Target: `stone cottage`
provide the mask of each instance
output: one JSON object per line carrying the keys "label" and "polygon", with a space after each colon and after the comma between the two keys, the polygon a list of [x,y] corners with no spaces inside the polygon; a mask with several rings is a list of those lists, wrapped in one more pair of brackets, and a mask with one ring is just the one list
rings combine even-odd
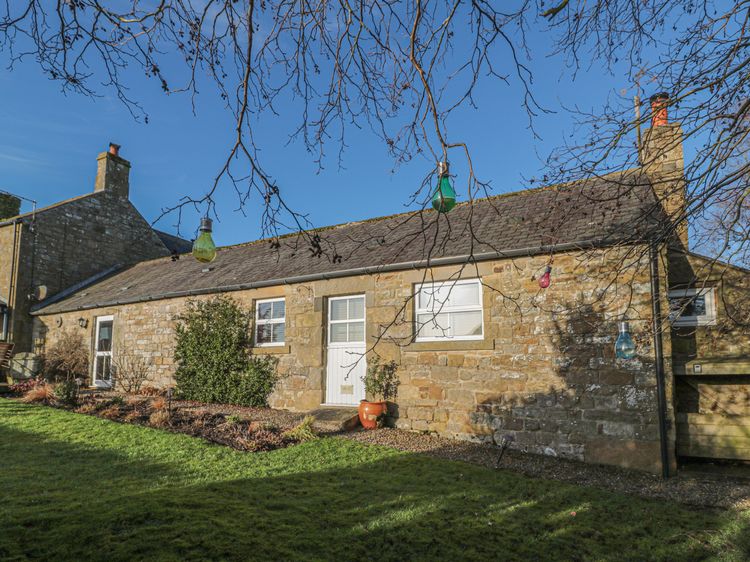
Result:
{"label": "stone cottage", "polygon": [[[680,127],[665,122],[645,135],[642,167],[577,183],[518,192],[459,204],[448,214],[420,211],[331,227],[314,232],[315,251],[310,251],[310,237],[300,234],[220,248],[216,260],[207,266],[189,258],[157,258],[127,266],[35,305],[35,339],[42,350],[67,330],[80,331],[91,344],[92,384],[111,385],[110,361],[120,352],[151,358],[150,383],[164,387],[173,383],[174,319],[188,301],[225,293],[255,313],[253,353],[277,355],[284,378],[272,398],[272,406],[305,411],[325,405],[353,406],[365,397],[361,377],[372,354],[397,361],[401,383],[396,404],[396,426],[458,438],[494,442],[510,438],[514,447],[542,454],[663,472],[675,469],[678,454],[686,454],[679,407],[699,409],[686,392],[676,400],[677,377],[698,355],[678,355],[669,327],[670,297],[684,328],[714,329],[711,321],[694,320],[709,309],[714,318],[722,312],[705,304],[719,302],[720,287],[694,287],[695,280],[683,266],[678,281],[672,278],[675,263],[699,259],[685,250],[688,230],[682,228],[672,240],[656,239],[666,215],[685,203]],[[620,322],[627,320],[637,348],[635,358],[615,358],[614,347]],[[736,368],[748,382],[746,333],[735,333]],[[551,284],[542,289],[538,279],[551,266]],[[736,270],[739,286],[747,282],[746,273]],[[724,384],[737,390],[736,380]]]}
{"label": "stone cottage", "polygon": [[130,163],[118,155],[119,146],[112,144],[109,151],[98,155],[94,191],[50,206],[19,215],[20,199],[4,193],[0,226],[0,299],[2,306],[2,340],[13,342],[17,353],[33,352],[31,307],[40,301],[74,287],[79,283],[105,274],[123,265],[188,250],[191,244],[174,236],[154,230],[129,200],[129,179]]}

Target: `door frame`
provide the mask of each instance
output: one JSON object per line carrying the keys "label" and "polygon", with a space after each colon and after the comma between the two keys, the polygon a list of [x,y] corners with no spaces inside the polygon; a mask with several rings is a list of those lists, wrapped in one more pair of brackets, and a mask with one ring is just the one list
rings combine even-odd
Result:
{"label": "door frame", "polygon": [[[332,403],[327,401],[329,386],[328,372],[329,364],[329,349],[353,347],[350,342],[343,342],[341,343],[331,342],[331,336],[332,332],[331,327],[332,323],[342,323],[360,320],[349,320],[331,321],[331,309],[333,301],[361,297],[363,301],[363,315],[361,320],[363,323],[363,339],[361,343],[364,352],[366,352],[367,332],[367,297],[365,293],[355,293],[327,297],[327,302],[326,311],[327,315],[325,320],[326,332],[324,339],[325,349],[325,373],[322,406],[339,407],[356,407],[362,399],[366,398],[363,388],[361,398],[355,397],[355,402],[351,404]],[[366,356],[364,353],[361,359],[364,363],[365,369],[367,368],[367,363]]]}
{"label": "door frame", "polygon": [[[111,369],[114,347],[114,315],[105,315],[96,318],[94,333],[93,351],[92,386],[103,388],[112,388]],[[112,339],[109,352],[100,352],[98,349],[100,327],[102,322],[112,321]],[[100,356],[108,356],[110,359],[110,382],[101,381],[97,379],[97,358]]]}

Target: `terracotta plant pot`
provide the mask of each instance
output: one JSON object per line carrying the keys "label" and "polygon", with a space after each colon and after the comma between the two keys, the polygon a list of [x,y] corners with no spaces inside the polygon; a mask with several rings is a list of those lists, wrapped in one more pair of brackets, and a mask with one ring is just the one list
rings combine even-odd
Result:
{"label": "terracotta plant pot", "polygon": [[386,402],[382,401],[378,402],[370,402],[363,399],[360,403],[358,411],[359,419],[362,425],[366,429],[376,429],[378,424],[378,418],[384,414],[386,410]]}

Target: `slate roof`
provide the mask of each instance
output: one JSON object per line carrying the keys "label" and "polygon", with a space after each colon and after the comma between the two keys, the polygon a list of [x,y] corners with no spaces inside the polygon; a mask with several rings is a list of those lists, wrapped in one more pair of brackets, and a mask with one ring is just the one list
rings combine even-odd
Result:
{"label": "slate roof", "polygon": [[190,252],[192,249],[192,242],[171,234],[155,229],[153,229],[155,233],[171,253],[176,254],[180,254]]}
{"label": "slate roof", "polygon": [[371,267],[371,271],[415,268],[414,262],[428,259],[435,265],[443,261],[494,259],[506,255],[530,255],[577,247],[603,246],[643,241],[653,233],[663,219],[658,202],[646,177],[637,170],[557,186],[528,190],[481,199],[457,205],[449,214],[440,215],[429,209],[319,229],[305,234],[282,236],[275,245],[271,239],[220,248],[215,259],[208,268],[187,255],[176,261],[168,257],[137,263],[69,294],[40,303],[34,310],[37,315],[210,292],[216,292],[302,281],[315,277],[338,277],[360,273],[349,270]]}

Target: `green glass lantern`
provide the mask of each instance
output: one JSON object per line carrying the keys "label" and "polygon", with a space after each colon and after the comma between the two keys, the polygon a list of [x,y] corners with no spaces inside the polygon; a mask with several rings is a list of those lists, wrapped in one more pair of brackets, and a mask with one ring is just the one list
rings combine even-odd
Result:
{"label": "green glass lantern", "polygon": [[216,258],[216,246],[211,235],[212,231],[212,220],[207,217],[201,218],[200,230],[200,234],[194,242],[192,252],[193,257],[198,261],[204,263],[210,263]]}
{"label": "green glass lantern", "polygon": [[435,210],[441,213],[447,213],[456,205],[456,194],[450,180],[448,162],[438,162],[438,173],[439,179],[438,184],[432,199],[432,205]]}

